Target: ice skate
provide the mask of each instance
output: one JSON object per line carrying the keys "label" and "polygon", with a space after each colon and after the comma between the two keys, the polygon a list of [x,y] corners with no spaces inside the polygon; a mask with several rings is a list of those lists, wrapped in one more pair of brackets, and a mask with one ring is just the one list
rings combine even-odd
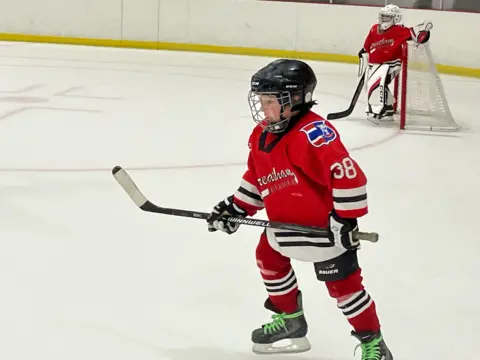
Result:
{"label": "ice skate", "polygon": [[394,119],[394,113],[395,113],[393,105],[387,105],[386,108],[385,113],[379,117],[380,122],[392,122]]}
{"label": "ice skate", "polygon": [[386,344],[380,331],[375,333],[371,332],[365,332],[357,333],[352,330],[352,335],[357,338],[361,342],[355,349],[361,346],[362,354],[361,360],[393,360],[393,356]]}
{"label": "ice skate", "polygon": [[380,121],[379,123],[378,115],[371,113],[367,112],[367,120],[376,125],[379,125]]}
{"label": "ice skate", "polygon": [[393,114],[390,115],[389,116],[387,112],[385,115],[380,116],[376,114],[371,113],[367,113],[367,118],[368,120],[376,125],[378,125],[382,123],[388,123],[393,122],[394,118]]}
{"label": "ice skate", "polygon": [[385,115],[379,118],[380,123],[381,122],[392,122],[394,119],[393,115]]}
{"label": "ice skate", "polygon": [[266,308],[276,313],[272,316],[273,322],[266,324],[252,332],[253,352],[259,354],[286,353],[295,353],[304,352],[310,350],[311,346],[306,336],[308,330],[308,326],[304,315],[302,303],[302,296],[300,291],[297,296],[297,311],[293,313],[280,313],[275,309],[269,299],[265,303]]}
{"label": "ice skate", "polygon": [[386,106],[385,117],[391,118],[390,117],[392,118],[393,121],[393,116],[395,113],[394,106],[392,105],[388,105]]}

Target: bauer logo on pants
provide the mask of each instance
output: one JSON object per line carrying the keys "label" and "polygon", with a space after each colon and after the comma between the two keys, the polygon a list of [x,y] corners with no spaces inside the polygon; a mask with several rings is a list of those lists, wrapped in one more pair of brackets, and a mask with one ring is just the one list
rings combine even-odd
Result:
{"label": "bauer logo on pants", "polygon": [[309,141],[313,146],[318,147],[323,145],[327,145],[331,142],[336,139],[337,135],[335,131],[325,123],[322,119],[321,121],[316,121],[309,124],[303,127],[301,131],[305,132],[307,136]]}

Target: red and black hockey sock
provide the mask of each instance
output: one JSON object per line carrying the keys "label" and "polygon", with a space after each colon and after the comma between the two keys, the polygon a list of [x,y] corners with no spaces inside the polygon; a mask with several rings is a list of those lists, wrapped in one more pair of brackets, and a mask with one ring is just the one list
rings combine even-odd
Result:
{"label": "red and black hockey sock", "polygon": [[271,247],[267,239],[265,234],[262,234],[256,250],[257,265],[260,269],[261,275],[270,300],[275,308],[280,312],[292,313],[297,310],[297,301],[298,285],[295,273],[290,263],[290,259],[282,255]]}
{"label": "red and black hockey sock", "polygon": [[366,291],[365,289],[361,291],[353,294],[345,300],[338,302],[337,306],[343,313],[356,332],[370,331],[375,332],[379,330],[380,326],[374,301]]}
{"label": "red and black hockey sock", "polygon": [[297,311],[297,300],[298,286],[296,277],[292,267],[288,272],[283,271],[274,275],[266,275],[262,270],[261,274],[270,300],[276,309],[280,312],[292,313]]}
{"label": "red and black hockey sock", "polygon": [[337,299],[337,306],[343,313],[356,332],[377,332],[380,328],[380,323],[376,311],[376,307],[374,301],[365,289],[362,284],[361,270],[360,269],[345,279],[326,283],[328,289],[331,296]]}

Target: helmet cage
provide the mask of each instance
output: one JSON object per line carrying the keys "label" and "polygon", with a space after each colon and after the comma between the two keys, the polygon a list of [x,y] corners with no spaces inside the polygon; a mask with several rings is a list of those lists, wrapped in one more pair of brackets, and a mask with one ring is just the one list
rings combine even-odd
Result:
{"label": "helmet cage", "polygon": [[386,30],[395,25],[395,17],[394,15],[382,14],[380,12],[378,22],[379,20],[379,25],[381,26],[382,30]]}
{"label": "helmet cage", "polygon": [[398,6],[390,4],[381,9],[378,15],[378,22],[382,30],[386,30],[393,26],[397,24],[401,24],[402,20],[402,15]]}
{"label": "helmet cage", "polygon": [[[282,92],[274,91],[270,92],[266,91],[249,91],[248,96],[248,100],[253,120],[265,130],[272,133],[278,133],[282,132],[287,128],[290,121],[290,117],[286,118],[283,115],[287,106],[291,109],[289,110],[294,111],[291,95],[289,91],[280,91]],[[266,95],[275,97],[280,105],[280,120],[273,122],[268,121],[264,112],[261,101],[261,97]]]}

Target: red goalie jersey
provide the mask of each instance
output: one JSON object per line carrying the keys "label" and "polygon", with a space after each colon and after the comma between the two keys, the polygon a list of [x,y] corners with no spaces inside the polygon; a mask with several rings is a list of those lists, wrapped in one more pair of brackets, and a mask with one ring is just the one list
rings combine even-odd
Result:
{"label": "red goalie jersey", "polygon": [[402,25],[394,25],[385,31],[381,30],[379,24],[374,24],[371,28],[364,43],[364,49],[369,53],[369,62],[371,63],[380,64],[401,59],[402,55],[402,45],[407,41],[412,39],[414,35],[411,28],[408,28]]}
{"label": "red goalie jersey", "polygon": [[332,124],[309,110],[287,133],[275,134],[264,131],[260,126],[256,126],[251,135],[249,144],[250,150],[248,161],[248,169],[242,178],[241,185],[235,194],[234,201],[251,215],[265,207],[269,220],[324,227],[328,226],[329,213],[334,209],[340,217],[349,218],[361,217],[367,213],[366,177],[360,167],[350,156],[343,144],[338,133]]}

